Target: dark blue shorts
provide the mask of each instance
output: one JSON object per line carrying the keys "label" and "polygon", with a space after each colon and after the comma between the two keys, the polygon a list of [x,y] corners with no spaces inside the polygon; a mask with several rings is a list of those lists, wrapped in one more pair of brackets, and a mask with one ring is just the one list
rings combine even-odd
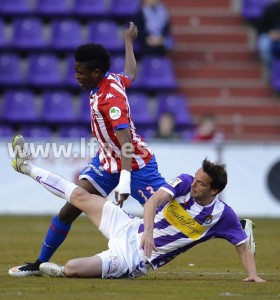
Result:
{"label": "dark blue shorts", "polygon": [[[131,196],[137,200],[138,200],[140,204],[144,205],[148,198],[164,184],[166,183],[165,180],[158,171],[158,167],[156,159],[154,155],[153,156],[147,165],[142,169],[131,172]],[[119,181],[120,173],[111,174],[104,170],[99,160],[98,155],[96,155],[88,166],[83,169],[80,174],[79,179],[86,179],[100,192],[103,197],[107,197],[114,188],[118,185]]]}

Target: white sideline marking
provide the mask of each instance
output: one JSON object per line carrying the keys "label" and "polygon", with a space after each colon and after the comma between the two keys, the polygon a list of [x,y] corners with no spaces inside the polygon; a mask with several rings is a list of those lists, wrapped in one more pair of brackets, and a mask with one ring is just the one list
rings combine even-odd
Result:
{"label": "white sideline marking", "polygon": [[[203,272],[195,271],[197,272],[193,271],[155,271],[155,274],[183,274],[181,275],[186,274],[203,275],[245,275],[248,273],[242,272],[211,272],[201,271]],[[258,272],[259,275],[279,275],[279,273],[275,272],[270,272],[264,273]]]}

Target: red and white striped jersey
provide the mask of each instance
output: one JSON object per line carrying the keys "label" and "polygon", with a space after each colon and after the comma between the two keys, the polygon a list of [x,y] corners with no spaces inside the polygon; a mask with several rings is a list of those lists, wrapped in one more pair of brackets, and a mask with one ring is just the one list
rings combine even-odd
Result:
{"label": "red and white striped jersey", "polygon": [[131,134],[134,150],[132,161],[132,170],[137,170],[143,168],[150,160],[153,154],[144,141],[135,131],[135,127],[131,118],[130,108],[125,89],[129,87],[131,82],[130,78],[124,74],[116,74],[107,72],[105,76],[97,88],[91,91],[90,97],[91,117],[91,126],[93,135],[96,139],[99,147],[99,159],[104,169],[110,173],[116,173],[121,171],[121,149],[115,133],[118,129],[129,128]]}

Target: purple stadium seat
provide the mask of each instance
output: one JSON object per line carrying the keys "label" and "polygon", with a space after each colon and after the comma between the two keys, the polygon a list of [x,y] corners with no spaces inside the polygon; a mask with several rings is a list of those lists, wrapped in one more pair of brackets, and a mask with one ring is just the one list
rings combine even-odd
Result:
{"label": "purple stadium seat", "polygon": [[280,60],[276,60],[278,61],[274,62],[272,67],[271,74],[271,83],[273,87],[276,91],[280,92]]}
{"label": "purple stadium seat", "polygon": [[3,119],[12,122],[34,122],[38,120],[38,116],[36,107],[35,98],[34,94],[28,90],[7,90],[4,94],[3,99],[4,103],[3,108]]}
{"label": "purple stadium seat", "polygon": [[112,73],[116,73],[117,74],[123,72],[124,72],[124,64],[125,60],[124,56],[112,56],[111,59],[111,66],[110,70]]}
{"label": "purple stadium seat", "polygon": [[195,130],[192,128],[187,128],[189,129],[185,129],[180,132],[180,137],[185,141],[192,141],[194,137],[195,133]]}
{"label": "purple stadium seat", "polygon": [[66,19],[64,20],[54,20],[51,25],[51,47],[57,50],[63,50],[74,49],[79,46],[83,43],[82,39],[82,35],[81,26],[79,22],[75,20]]}
{"label": "purple stadium seat", "polygon": [[74,11],[76,15],[87,16],[97,16],[104,17],[108,15],[109,15],[110,9],[110,5],[109,1],[105,0],[100,0],[96,1],[90,0],[74,0],[73,12]]}
{"label": "purple stadium seat", "polygon": [[7,138],[11,139],[14,135],[14,131],[12,127],[5,125],[1,125],[0,128],[0,138]]}
{"label": "purple stadium seat", "polygon": [[28,82],[35,86],[59,86],[62,82],[62,76],[60,71],[59,60],[57,56],[50,54],[34,54],[29,56],[28,63],[29,61],[28,70]]}
{"label": "purple stadium seat", "polygon": [[6,36],[4,23],[2,19],[0,19],[0,48],[5,47],[7,44],[7,40]]}
{"label": "purple stadium seat", "polygon": [[135,16],[138,11],[140,7],[140,0],[132,0],[134,1],[128,0],[112,0],[111,7],[111,12],[113,16],[123,17],[124,16],[126,17],[131,16],[131,17]]}
{"label": "purple stadium seat", "polygon": [[58,136],[62,138],[91,138],[90,124],[88,124],[88,127],[80,126],[66,126],[68,127],[63,126],[59,128],[58,132]]}
{"label": "purple stadium seat", "polygon": [[3,53],[1,54],[0,55],[0,85],[15,85],[22,84],[23,82],[23,76],[20,62],[20,58],[17,54],[13,54]]}
{"label": "purple stadium seat", "polygon": [[89,40],[92,42],[96,43],[101,44],[110,51],[120,51],[124,49],[124,44],[122,36],[122,34],[119,30],[117,23],[113,21],[108,20],[104,20],[102,21],[94,21],[89,24]]}
{"label": "purple stadium seat", "polygon": [[6,14],[6,15],[11,14],[15,15],[15,14],[19,15],[22,14],[26,14],[32,12],[32,8],[29,0],[0,0],[0,12]]}
{"label": "purple stadium seat", "polygon": [[38,0],[37,2],[36,11],[38,14],[43,15],[48,15],[52,16],[59,15],[68,15],[70,12],[70,8],[68,0]]}
{"label": "purple stadium seat", "polygon": [[[112,73],[116,73],[116,74],[124,72],[124,66],[125,60],[124,56],[112,56],[111,59],[111,65],[110,70]],[[141,87],[140,86],[140,83],[138,79],[138,77],[136,77],[136,80],[131,83],[130,89],[137,88]],[[140,63],[139,62],[138,67],[142,64]]]}
{"label": "purple stadium seat", "polygon": [[42,94],[43,105],[42,114],[42,119],[47,122],[52,123],[67,123],[76,121],[76,118],[72,99],[72,95],[68,92],[64,91],[60,91],[54,92],[47,91]]}
{"label": "purple stadium seat", "polygon": [[45,139],[46,138],[51,138],[52,134],[52,132],[50,128],[45,126],[31,126],[33,127],[28,126],[26,127],[22,127],[20,128],[20,132],[24,137],[31,138],[37,138],[35,139],[41,138]]}
{"label": "purple stadium seat", "polygon": [[248,20],[253,19],[259,18],[262,14],[264,10],[265,6],[273,2],[273,0],[243,0],[242,3],[241,13],[242,17]]}
{"label": "purple stadium seat", "polygon": [[79,85],[76,79],[75,78],[75,61],[73,55],[70,55],[66,60],[66,71],[64,80],[66,85],[69,85],[73,87],[79,87]]}
{"label": "purple stadium seat", "polygon": [[134,122],[136,127],[138,127],[138,125],[149,125],[154,124],[155,120],[151,111],[149,103],[149,99],[147,95],[142,93],[130,93],[132,94],[128,94],[128,98],[131,110],[132,117],[133,121]]}
{"label": "purple stadium seat", "polygon": [[141,126],[136,126],[136,130],[137,134],[139,134],[142,138],[147,139],[151,139],[155,137],[156,133],[156,132],[155,128],[144,128]]}
{"label": "purple stadium seat", "polygon": [[157,98],[157,112],[156,114],[158,119],[161,114],[165,112],[169,112],[173,114],[175,119],[175,124],[179,126],[191,126],[192,124],[192,118],[190,113],[188,109],[187,102],[184,96],[177,94],[160,94]]}
{"label": "purple stadium seat", "polygon": [[12,43],[13,47],[20,49],[42,49],[46,46],[46,42],[44,36],[43,24],[41,20],[37,18],[18,18],[13,21],[13,30]]}
{"label": "purple stadium seat", "polygon": [[90,94],[87,90],[86,92],[82,92],[79,96],[80,106],[79,119],[82,123],[87,125],[90,124],[91,120],[90,107]]}
{"label": "purple stadium seat", "polygon": [[141,63],[141,67],[139,71],[139,75],[137,81],[143,88],[148,89],[176,89],[177,87],[175,75],[171,61],[166,57],[147,56],[142,59]]}

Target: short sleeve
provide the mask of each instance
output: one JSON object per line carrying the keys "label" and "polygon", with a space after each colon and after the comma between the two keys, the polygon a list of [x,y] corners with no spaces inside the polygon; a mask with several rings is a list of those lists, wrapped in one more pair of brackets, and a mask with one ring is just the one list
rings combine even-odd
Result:
{"label": "short sleeve", "polygon": [[161,189],[162,189],[169,193],[172,197],[177,197],[185,195],[189,193],[190,191],[192,181],[193,183],[193,178],[191,175],[185,174],[181,174],[162,186]]}
{"label": "short sleeve", "polygon": [[106,107],[106,112],[108,120],[110,121],[112,126],[114,130],[115,131],[122,128],[128,128],[130,127],[130,123],[128,117],[128,107],[126,102],[125,99],[118,97],[119,98],[114,98],[114,101],[107,106]]}
{"label": "short sleeve", "polygon": [[123,72],[123,73],[116,74],[116,75],[119,79],[121,83],[124,87],[126,89],[130,87],[132,79],[131,78],[129,75]]}
{"label": "short sleeve", "polygon": [[224,211],[223,214],[222,219],[215,227],[216,237],[222,238],[227,240],[229,242],[234,245],[238,245],[246,241],[247,237],[243,230],[240,222],[237,216],[233,210],[228,206],[226,206]]}

